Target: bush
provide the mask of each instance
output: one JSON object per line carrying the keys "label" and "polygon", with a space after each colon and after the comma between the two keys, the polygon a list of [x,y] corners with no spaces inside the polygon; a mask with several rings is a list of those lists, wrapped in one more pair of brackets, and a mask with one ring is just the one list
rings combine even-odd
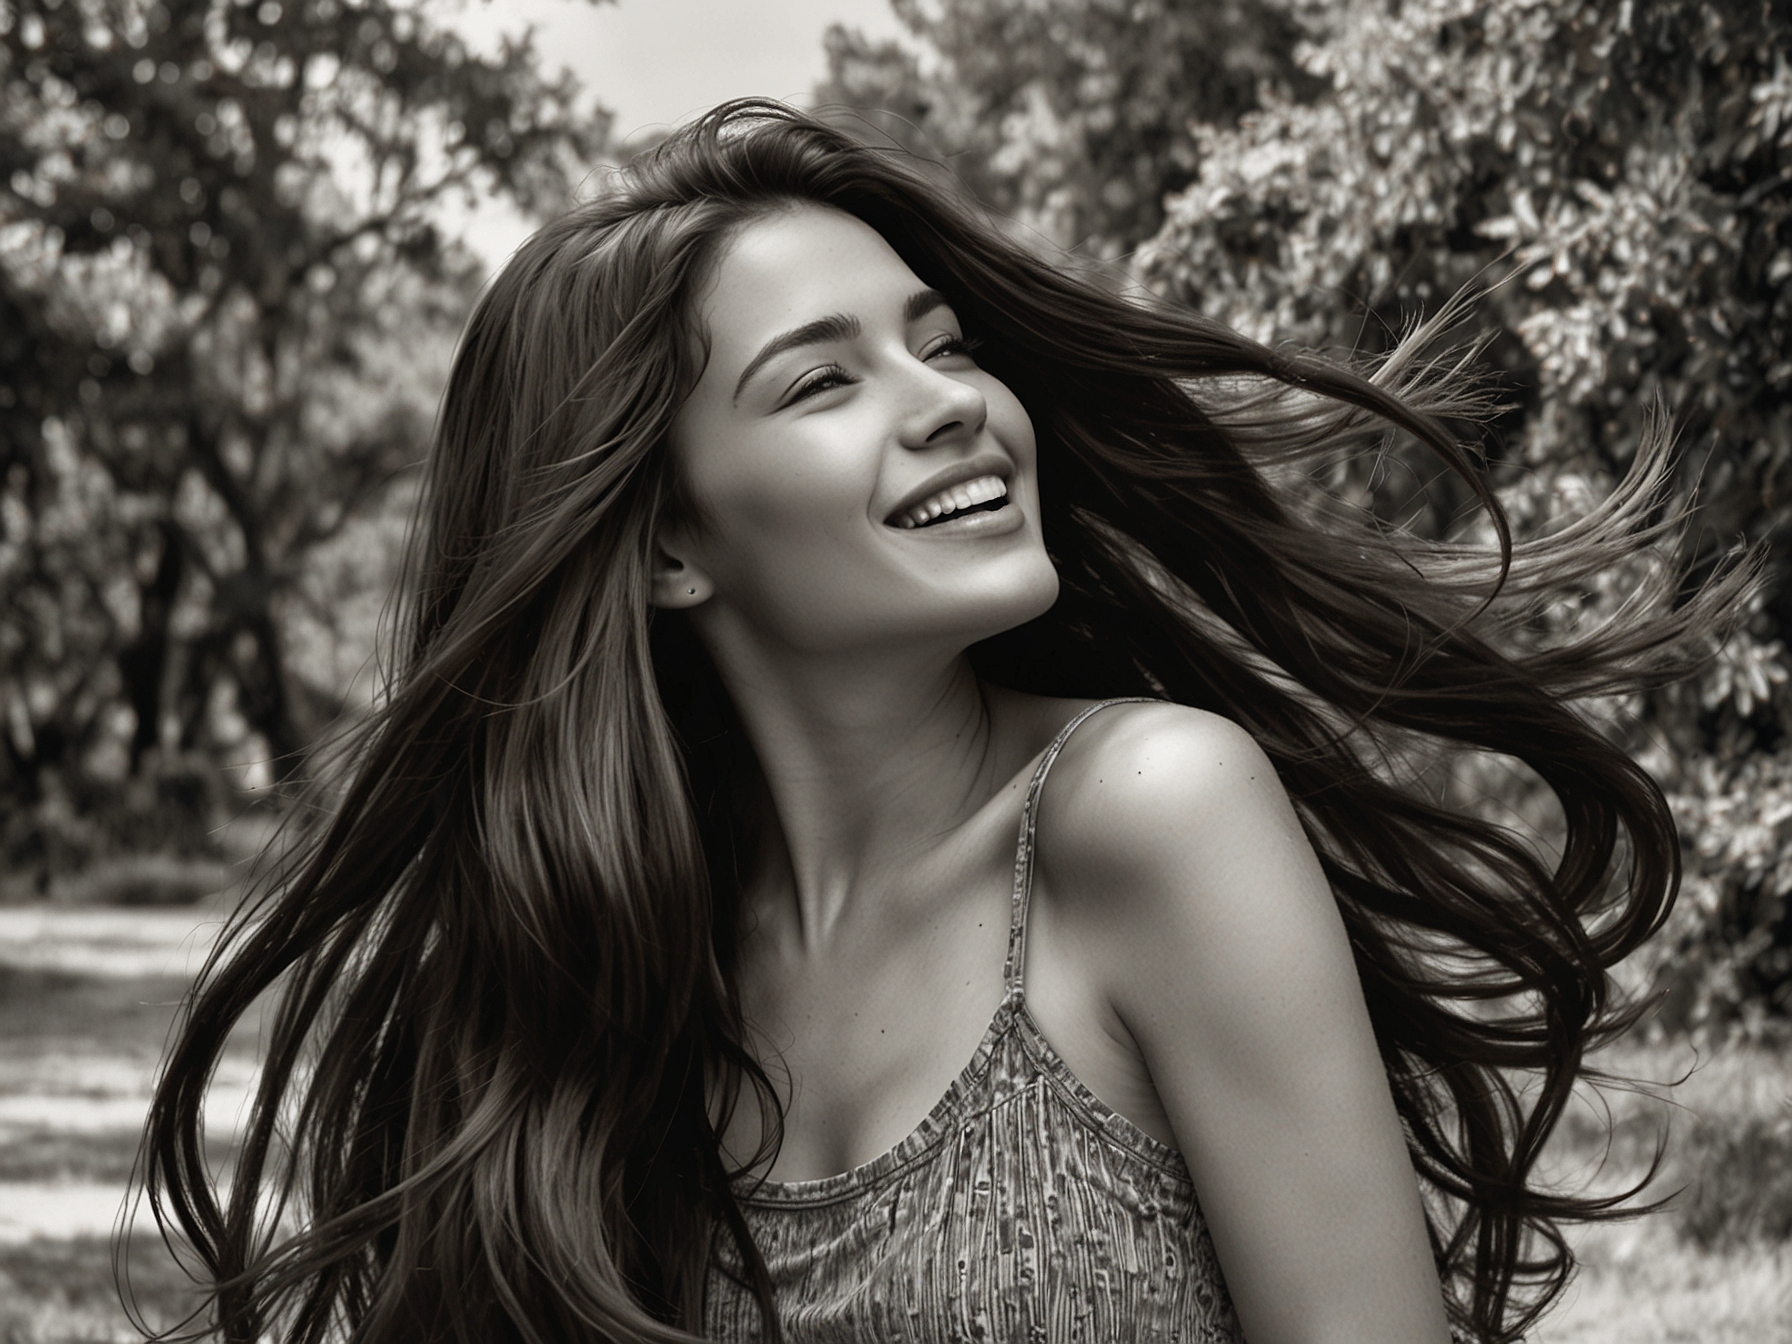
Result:
{"label": "bush", "polygon": [[1722,1251],[1750,1242],[1792,1242],[1792,1111],[1783,1118],[1772,1120],[1754,1117],[1738,1120],[1700,1118],[1677,1144],[1676,1167],[1687,1173],[1687,1185],[1671,1206],[1674,1227],[1681,1236],[1706,1251]]}
{"label": "bush", "polygon": [[[1751,0],[1351,1],[1298,7],[1308,38],[1297,59],[1326,88],[1309,100],[1265,92],[1262,108],[1192,130],[1201,165],[1135,263],[1144,282],[1259,337],[1374,355],[1464,287],[1496,281],[1475,306],[1512,403],[1495,446],[1498,486],[1521,534],[1546,529],[1624,472],[1656,406],[1669,414],[1683,449],[1681,493],[1698,492],[1700,530],[1682,558],[1697,579],[1737,543],[1767,543],[1776,563],[1754,614],[1697,684],[1605,710],[1667,786],[1685,839],[1686,895],[1642,975],[1673,991],[1664,1026],[1757,1034],[1782,1028],[1792,1010],[1792,708],[1785,655],[1792,594],[1777,570],[1792,508],[1792,62],[1792,9]],[[1349,483],[1369,507],[1440,534],[1454,528],[1461,495],[1422,490],[1423,474],[1361,474]],[[1563,597],[1574,620],[1605,620],[1620,608],[1622,584]]]}
{"label": "bush", "polygon": [[[1792,6],[1750,0],[1258,0],[1218,7],[1201,1],[895,0],[910,46],[833,33],[823,98],[866,110],[887,134],[947,160],[973,189],[1059,244],[1132,257],[1137,280],[1255,336],[1371,358],[1468,287],[1509,409],[1494,428],[1495,480],[1521,536],[1546,530],[1593,501],[1626,469],[1652,415],[1665,410],[1682,445],[1681,497],[1699,488],[1699,528],[1683,557],[1696,581],[1738,543],[1767,543],[1776,563],[1756,611],[1698,683],[1641,702],[1594,707],[1664,781],[1685,837],[1686,895],[1637,982],[1669,990],[1663,1026],[1758,1035],[1783,1029],[1792,1013],[1792,700],[1786,655],[1792,596],[1778,565],[1792,521]],[[1440,535],[1457,528],[1469,496],[1425,465],[1385,458],[1327,483],[1394,522]],[[1618,575],[1591,591],[1563,594],[1560,620],[1603,620],[1619,609],[1626,587]],[[1536,783],[1505,770],[1493,811],[1535,820]]]}
{"label": "bush", "polygon": [[343,704],[369,651],[365,617],[386,594],[405,487],[394,478],[420,454],[454,338],[481,276],[478,261],[443,237],[435,219],[444,202],[473,194],[501,196],[526,211],[562,204],[605,140],[604,124],[578,108],[570,81],[544,78],[527,40],[487,56],[472,51],[429,10],[391,0],[248,6],[221,0],[5,0],[0,10],[0,522],[0,864],[15,892],[38,893],[102,857],[145,847],[180,858],[213,852],[222,796],[284,779]]}

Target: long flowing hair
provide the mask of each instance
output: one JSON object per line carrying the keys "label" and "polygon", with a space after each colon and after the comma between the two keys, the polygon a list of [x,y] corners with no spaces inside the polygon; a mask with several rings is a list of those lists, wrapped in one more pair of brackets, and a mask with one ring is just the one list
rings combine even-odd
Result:
{"label": "long flowing hair", "polygon": [[[857,215],[954,306],[987,369],[1015,391],[1036,425],[1045,538],[1063,585],[1051,612],[970,651],[980,675],[1016,689],[1061,696],[1153,695],[1221,712],[1248,728],[1277,764],[1337,895],[1428,1211],[1433,1248],[1454,1321],[1477,1339],[1510,1340],[1560,1289],[1572,1262],[1559,1225],[1610,1212],[1610,1203],[1545,1189],[1536,1164],[1589,1049],[1628,1022],[1607,971],[1659,926],[1678,887],[1678,841],[1660,789],[1574,706],[1676,677],[1747,582],[1739,568],[1688,594],[1662,566],[1617,619],[1549,645],[1526,639],[1543,601],[1672,536],[1660,441],[1589,517],[1514,548],[1497,502],[1448,418],[1474,408],[1455,367],[1400,352],[1372,374],[1257,344],[1196,315],[1089,282],[1041,260],[910,164],[779,105],[751,100],[721,107],[622,170],[601,195],[538,231],[505,266],[470,319],[441,409],[408,566],[401,642],[382,699],[341,752],[298,842],[239,916],[193,992],[153,1104],[146,1143],[147,1190],[164,1231],[186,1242],[212,1288],[211,1329],[230,1341],[691,1340],[717,1260],[740,1264],[769,1318],[772,1304],[717,1139],[733,1105],[760,1105],[776,1144],[777,1098],[747,1048],[733,987],[737,896],[753,851],[754,757],[687,622],[649,607],[655,525],[683,506],[665,438],[706,354],[693,307],[721,247],[745,222],[801,201]],[[1488,544],[1428,542],[1339,516],[1320,524],[1278,481],[1285,463],[1373,431],[1405,434],[1462,476],[1492,522]],[[1517,759],[1553,792],[1561,815],[1553,858],[1503,826],[1439,801],[1412,763],[1438,744]],[[264,1068],[226,1195],[206,1165],[203,1100],[231,1030],[273,990]]]}

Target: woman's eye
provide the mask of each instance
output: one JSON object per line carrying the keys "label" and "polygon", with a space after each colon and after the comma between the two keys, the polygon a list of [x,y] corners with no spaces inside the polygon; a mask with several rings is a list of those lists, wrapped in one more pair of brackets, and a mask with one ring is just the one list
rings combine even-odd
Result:
{"label": "woman's eye", "polygon": [[928,349],[922,358],[929,360],[944,356],[952,356],[959,355],[969,357],[981,346],[982,342],[974,338],[956,336],[944,339]]}
{"label": "woman's eye", "polygon": [[837,364],[817,369],[800,381],[793,390],[786,404],[792,404],[821,392],[845,385],[853,381],[845,369]]}

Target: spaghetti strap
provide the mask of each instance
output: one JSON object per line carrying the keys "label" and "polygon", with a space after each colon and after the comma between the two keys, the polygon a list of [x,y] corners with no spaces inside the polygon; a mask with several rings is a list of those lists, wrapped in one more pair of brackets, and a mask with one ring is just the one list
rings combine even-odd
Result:
{"label": "spaghetti strap", "polygon": [[[1023,797],[1004,995],[974,1053],[929,1113],[903,1138],[870,1161],[833,1175],[779,1183],[744,1172],[732,1181],[746,1237],[719,1238],[706,1277],[703,1337],[724,1344],[762,1342],[768,1315],[783,1322],[789,1344],[829,1341],[985,1339],[1010,1344],[1037,1339],[1136,1340],[1143,1344],[1246,1344],[1188,1167],[1176,1149],[1138,1128],[1082,1083],[1035,1022],[1023,994],[1026,925],[1037,814],[1045,778],[1071,735],[1105,700],[1071,717],[1038,759]],[[757,1277],[745,1267],[748,1239],[763,1268]],[[751,1286],[756,1277],[771,1298],[769,1313]]]}
{"label": "spaghetti strap", "polygon": [[1005,999],[1016,1004],[1025,996],[1023,988],[1027,917],[1030,899],[1038,801],[1048,772],[1075,730],[1086,720],[1101,710],[1113,705],[1128,703],[1162,703],[1151,697],[1117,697],[1087,706],[1069,720],[1046,749],[1030,780],[1023,804],[1015,859],[1008,947],[1004,973]]}

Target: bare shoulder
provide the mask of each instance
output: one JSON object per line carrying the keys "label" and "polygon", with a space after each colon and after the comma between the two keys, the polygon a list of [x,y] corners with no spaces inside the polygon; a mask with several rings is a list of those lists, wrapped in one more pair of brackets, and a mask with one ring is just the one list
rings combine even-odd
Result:
{"label": "bare shoulder", "polygon": [[1440,1339],[1445,1332],[1422,1208],[1347,932],[1327,876],[1266,754],[1247,732],[1219,715],[1154,703],[1106,708],[1074,733],[1046,783],[1036,853],[1056,971],[1071,966],[1102,1021],[1130,1050],[1190,1170],[1244,1328],[1251,1338]]}
{"label": "bare shoulder", "polygon": [[1053,771],[1052,786],[1061,796],[1071,792],[1091,803],[1102,797],[1141,804],[1168,787],[1181,799],[1231,785],[1269,767],[1268,759],[1254,738],[1234,721],[1212,712],[1167,701],[1116,704],[1091,717],[1071,738]]}
{"label": "bare shoulder", "polygon": [[1039,863],[1055,892],[1074,901],[1079,893],[1095,899],[1111,914],[1117,897],[1178,899],[1196,895],[1225,880],[1243,877],[1256,859],[1311,849],[1268,755],[1246,730],[1221,715],[1181,705],[1148,703],[1113,706],[1080,727],[1053,768],[1041,801]]}
{"label": "bare shoulder", "polygon": [[1222,716],[1174,704],[1137,704],[1105,709],[1077,730],[1048,778],[1040,808],[1036,875],[1051,917],[1085,950],[1089,968],[1119,1012],[1131,1021],[1145,999],[1188,998],[1187,978],[1192,971],[1217,999],[1192,1013],[1230,1015],[1243,1000],[1236,996],[1249,982],[1283,978],[1297,962],[1310,967],[1315,956],[1350,964],[1339,912],[1319,859],[1269,758],[1249,732]]}

